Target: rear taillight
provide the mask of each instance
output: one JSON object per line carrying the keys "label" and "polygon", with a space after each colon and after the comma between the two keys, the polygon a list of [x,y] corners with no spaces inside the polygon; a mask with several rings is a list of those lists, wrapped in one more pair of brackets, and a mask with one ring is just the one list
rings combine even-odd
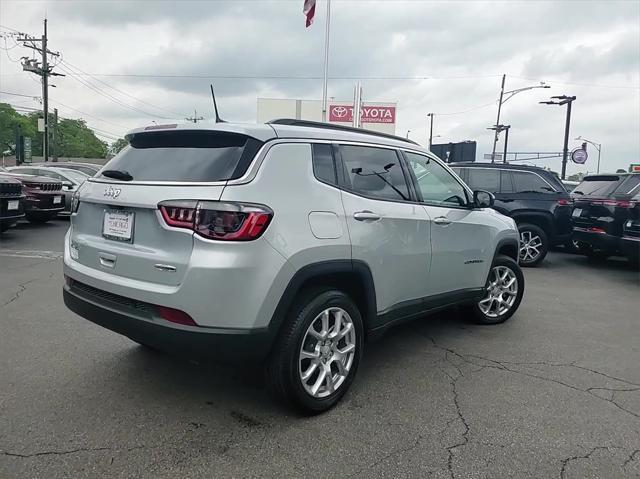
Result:
{"label": "rear taillight", "polygon": [[592,205],[597,205],[624,208],[628,208],[632,207],[630,200],[593,200],[589,202]]}
{"label": "rear taillight", "polygon": [[161,306],[156,306],[158,313],[160,317],[170,322],[183,325],[194,326],[198,326],[192,318],[188,314],[183,311],[167,307]]}
{"label": "rear taillight", "polygon": [[189,229],[201,236],[208,239],[230,241],[248,241],[253,240],[261,236],[268,226],[273,216],[273,211],[266,206],[253,204],[229,202],[179,200],[161,202],[158,206],[163,219],[168,226]]}
{"label": "rear taillight", "polygon": [[558,205],[563,206],[567,206],[572,204],[572,201],[568,199],[558,199],[557,202]]}
{"label": "rear taillight", "polygon": [[589,231],[589,232],[601,234],[606,234],[606,232],[603,228],[597,227],[590,227],[586,229]]}

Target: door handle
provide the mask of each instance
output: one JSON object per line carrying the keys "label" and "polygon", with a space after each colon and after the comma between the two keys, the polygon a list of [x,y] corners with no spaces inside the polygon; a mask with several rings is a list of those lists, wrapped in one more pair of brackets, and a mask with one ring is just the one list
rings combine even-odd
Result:
{"label": "door handle", "polygon": [[355,212],[353,215],[354,219],[358,220],[359,221],[374,221],[379,220],[381,219],[380,215],[377,214],[367,210],[363,210],[365,211]]}
{"label": "door handle", "polygon": [[434,223],[439,225],[444,226],[451,224],[451,220],[443,216],[439,217],[436,217],[433,221]]}

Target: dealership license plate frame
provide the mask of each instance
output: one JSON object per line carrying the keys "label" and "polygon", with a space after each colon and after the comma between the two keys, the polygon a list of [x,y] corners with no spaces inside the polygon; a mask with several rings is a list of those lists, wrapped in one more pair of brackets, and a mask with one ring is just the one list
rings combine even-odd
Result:
{"label": "dealership license plate frame", "polygon": [[7,211],[18,211],[20,206],[20,201],[18,200],[7,201]]}
{"label": "dealership license plate frame", "polygon": [[582,213],[583,210],[580,208],[575,208],[572,213],[572,217],[575,218],[580,217]]}
{"label": "dealership license plate frame", "polygon": [[56,205],[62,204],[62,196],[61,196],[58,195],[53,197],[53,204]]}
{"label": "dealership license plate frame", "polygon": [[[102,235],[104,238],[122,243],[133,243],[135,219],[135,212],[129,211],[122,209],[106,209],[103,216]],[[112,215],[125,215],[128,219],[128,223],[126,231],[127,234],[120,234],[113,228],[109,230],[107,228],[107,223],[108,219],[112,219]]]}

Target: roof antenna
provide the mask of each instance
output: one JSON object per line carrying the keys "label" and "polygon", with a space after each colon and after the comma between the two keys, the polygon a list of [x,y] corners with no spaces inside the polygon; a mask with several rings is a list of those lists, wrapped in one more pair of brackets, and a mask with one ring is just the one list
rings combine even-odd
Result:
{"label": "roof antenna", "polygon": [[218,111],[217,105],[213,88],[213,84],[210,84],[211,93],[212,97],[215,115],[215,123],[225,123],[225,121],[220,118]]}

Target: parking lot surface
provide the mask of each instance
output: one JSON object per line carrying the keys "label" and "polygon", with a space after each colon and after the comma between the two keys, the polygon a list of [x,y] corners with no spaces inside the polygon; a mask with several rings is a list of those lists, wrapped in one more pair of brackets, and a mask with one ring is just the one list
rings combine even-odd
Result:
{"label": "parking lot surface", "polygon": [[452,310],[399,327],[367,347],[356,381],[336,409],[314,418],[300,418],[270,401],[258,370],[195,364],[150,351],[72,314],[62,304],[61,244],[68,222],[60,220],[37,228],[24,224],[0,236],[0,478],[131,477],[427,477],[439,478],[512,477],[607,478],[640,477],[640,275],[621,261],[593,264],[580,256],[552,252],[540,267],[525,270],[526,292],[520,309],[509,322],[498,326],[476,326]]}

